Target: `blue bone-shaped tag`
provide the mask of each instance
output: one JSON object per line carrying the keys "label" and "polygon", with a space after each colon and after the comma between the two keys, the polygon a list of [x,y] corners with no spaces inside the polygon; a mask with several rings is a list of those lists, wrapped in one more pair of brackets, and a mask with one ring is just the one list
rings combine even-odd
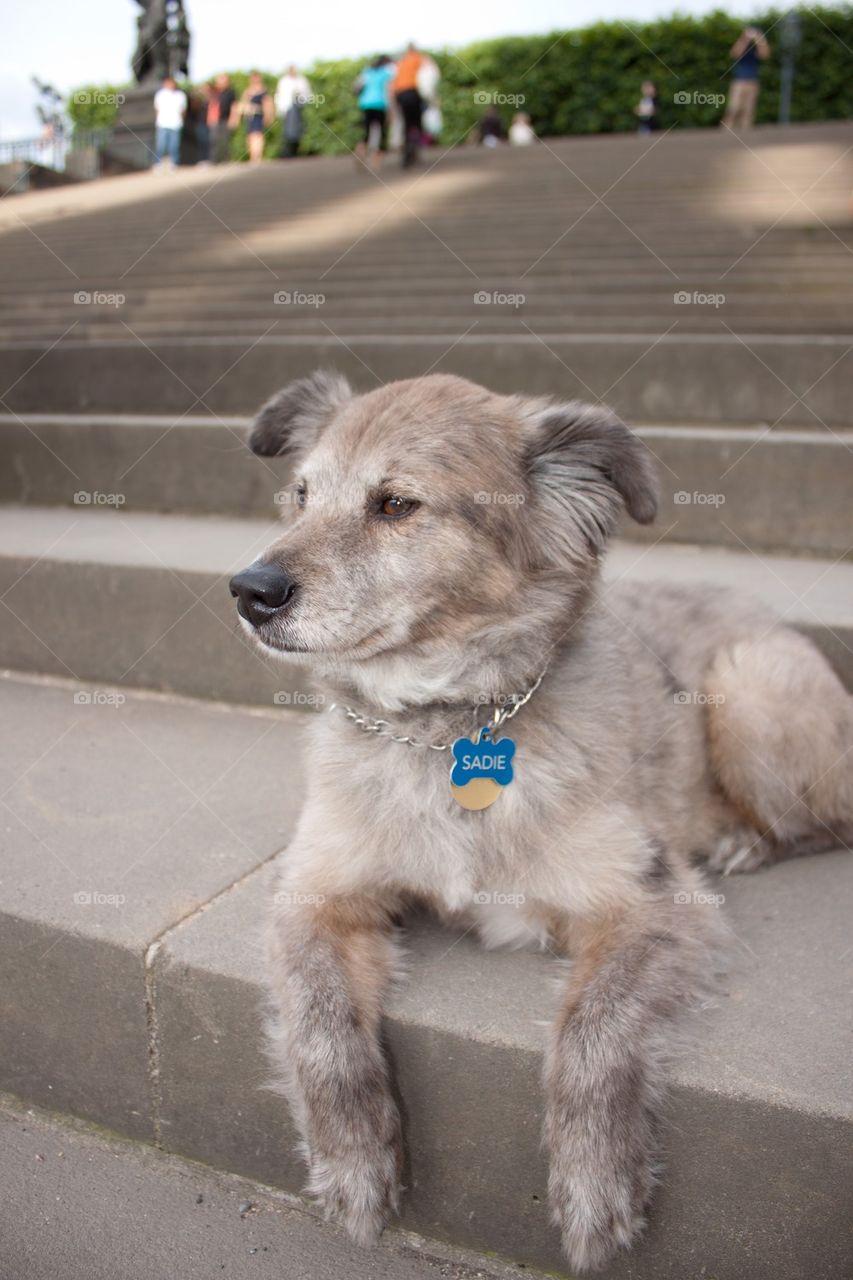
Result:
{"label": "blue bone-shaped tag", "polygon": [[517,746],[511,738],[503,738],[494,743],[491,739],[489,728],[483,727],[476,740],[463,737],[456,740],[452,746],[454,762],[449,781],[455,786],[462,787],[476,779],[490,779],[502,787],[512,782],[513,776],[512,760]]}

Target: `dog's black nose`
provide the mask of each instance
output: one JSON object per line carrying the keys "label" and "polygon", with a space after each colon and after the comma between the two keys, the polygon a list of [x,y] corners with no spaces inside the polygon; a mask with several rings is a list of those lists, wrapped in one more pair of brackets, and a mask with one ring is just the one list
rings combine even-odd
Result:
{"label": "dog's black nose", "polygon": [[232,596],[237,599],[238,613],[257,628],[289,603],[296,589],[296,583],[284,569],[274,564],[257,564],[250,566],[233,577],[229,585]]}

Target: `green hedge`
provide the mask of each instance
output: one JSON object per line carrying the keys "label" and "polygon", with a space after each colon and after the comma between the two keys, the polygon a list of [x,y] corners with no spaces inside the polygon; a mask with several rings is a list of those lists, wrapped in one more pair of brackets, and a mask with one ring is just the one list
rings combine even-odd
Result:
{"label": "green hedge", "polygon": [[85,84],[72,91],[66,104],[68,114],[75,127],[82,130],[92,130],[108,128],[114,123],[119,109],[118,103],[127,90],[127,86]]}
{"label": "green hedge", "polygon": [[[581,30],[485,41],[457,50],[434,51],[442,73],[440,92],[444,120],[443,143],[463,142],[483,112],[482,94],[505,95],[498,105],[507,123],[521,104],[510,100],[521,96],[539,134],[547,136],[632,130],[637,126],[634,112],[643,79],[652,78],[658,86],[661,126],[714,126],[723,112],[716,98],[727,92],[730,48],[746,21],[767,31],[773,55],[763,70],[758,122],[771,122],[777,119],[781,57],[782,10],[770,10],[741,19],[719,11],[700,18],[677,16],[646,23],[602,22]],[[853,80],[850,51],[853,47],[853,6],[803,10],[791,117],[795,121],[817,121],[853,117]],[[359,119],[352,82],[368,58],[316,63],[307,73],[315,93],[325,96],[322,106],[307,106],[303,151],[324,154],[342,153],[352,147],[359,137]],[[80,126],[102,125],[102,110],[96,122],[86,114],[86,104],[72,105],[71,116]],[[276,154],[280,144],[278,123],[267,140],[266,154]],[[234,158],[246,154],[241,128],[234,140]],[[230,73],[239,92],[245,87],[247,71]],[[274,88],[276,75],[264,73],[269,88]],[[688,102],[676,100],[676,95],[688,94]]]}

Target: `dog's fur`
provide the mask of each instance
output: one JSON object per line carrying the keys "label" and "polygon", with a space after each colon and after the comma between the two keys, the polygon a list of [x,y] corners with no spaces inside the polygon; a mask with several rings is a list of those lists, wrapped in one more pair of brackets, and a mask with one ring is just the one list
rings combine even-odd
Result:
{"label": "dog's fur", "polygon": [[[656,477],[645,447],[606,409],[495,394],[456,377],[428,376],[356,396],[340,376],[319,373],[286,388],[261,409],[249,443],[261,455],[293,453],[304,506],[261,561],[284,566],[299,586],[291,602],[258,628],[242,623],[264,651],[309,663],[333,698],[421,743],[446,744],[486,723],[494,703],[544,682],[507,728],[516,741],[515,779],[484,812],[461,810],[448,789],[449,754],[363,731],[337,711],[312,723],[307,803],[281,869],[270,982],[279,1017],[276,1055],[305,1143],[312,1189],[360,1242],[374,1240],[397,1205],[401,1173],[401,1127],[378,1037],[383,992],[395,967],[393,922],[414,897],[453,919],[475,920],[487,945],[542,939],[574,959],[546,1056],[545,1081],[551,1203],[571,1266],[598,1267],[639,1231],[654,1177],[655,1113],[674,1024],[708,979],[713,908],[702,904],[701,857],[717,869],[748,870],[808,847],[830,848],[849,838],[853,816],[853,703],[816,649],[752,602],[720,588],[600,584],[600,558],[621,511],[646,524],[656,514]],[[392,493],[421,504],[403,519],[383,520],[379,504]],[[477,903],[475,895],[524,895],[520,908]]]}

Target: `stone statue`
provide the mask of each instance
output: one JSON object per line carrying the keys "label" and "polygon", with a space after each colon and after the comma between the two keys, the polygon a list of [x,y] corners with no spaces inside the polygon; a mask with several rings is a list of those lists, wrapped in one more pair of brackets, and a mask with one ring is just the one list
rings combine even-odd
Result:
{"label": "stone statue", "polygon": [[182,0],[136,0],[142,10],[138,19],[138,33],[137,46],[132,59],[133,73],[138,84],[147,84],[160,81],[168,74],[178,78],[188,77],[188,61],[190,37]]}

